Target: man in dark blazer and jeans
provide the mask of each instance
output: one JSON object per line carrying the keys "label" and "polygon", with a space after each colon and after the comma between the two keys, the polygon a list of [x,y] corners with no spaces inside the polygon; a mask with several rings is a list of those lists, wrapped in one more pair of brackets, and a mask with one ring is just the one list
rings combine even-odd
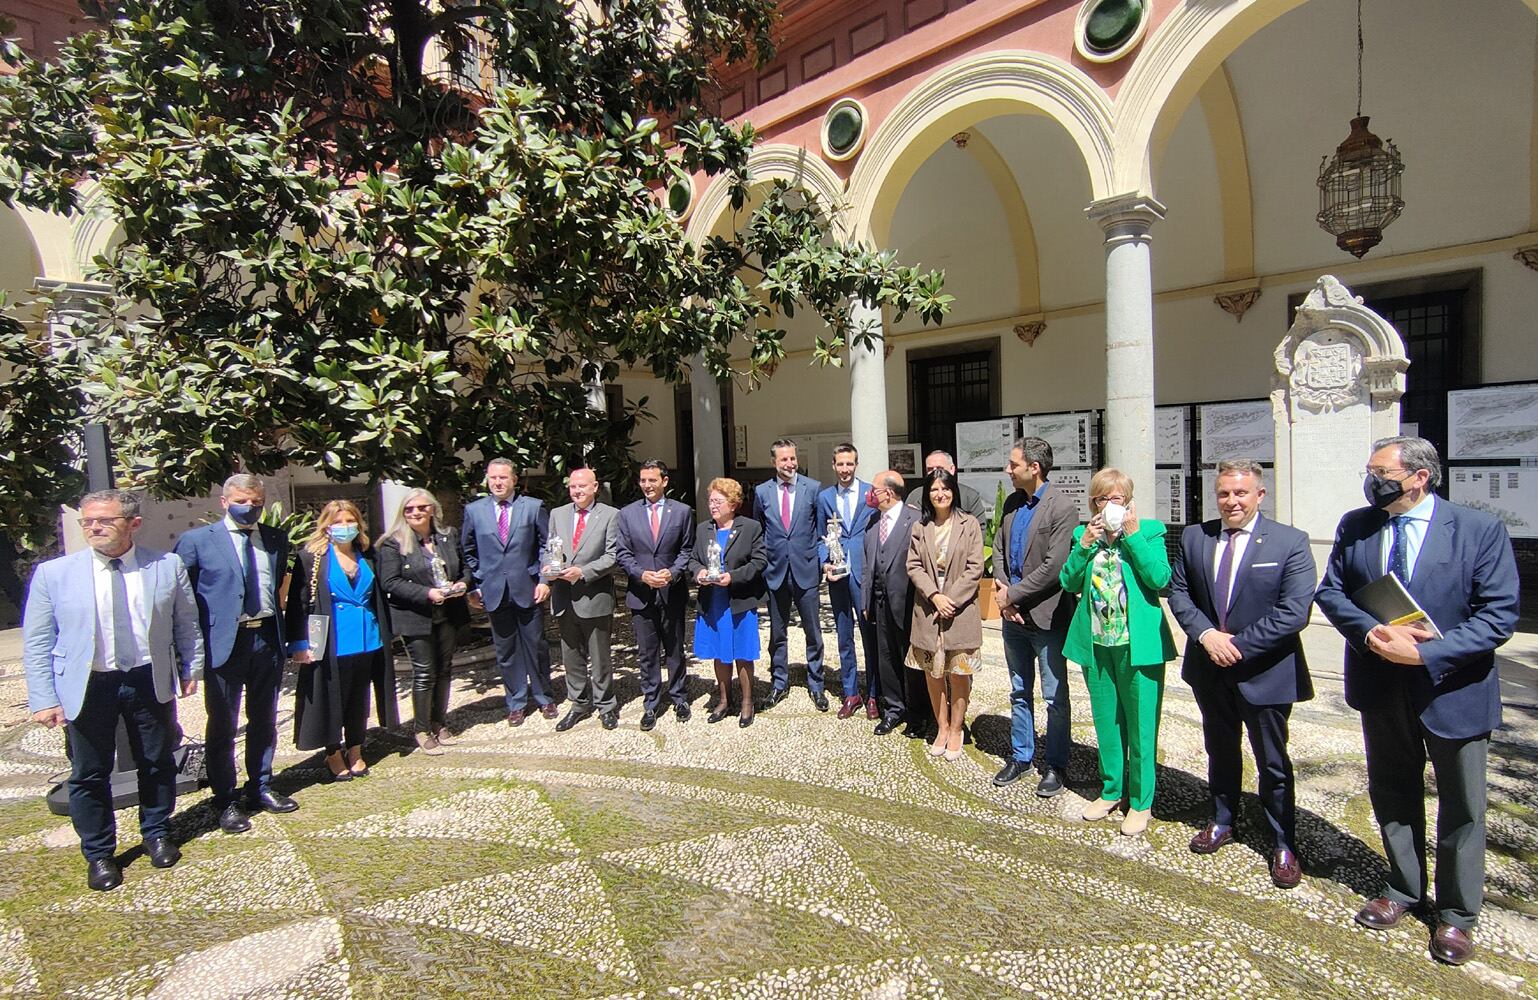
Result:
{"label": "man in dark blazer and jeans", "polygon": [[[1381,831],[1390,871],[1386,893],[1364,905],[1355,919],[1373,929],[1394,926],[1408,910],[1428,902],[1423,765],[1429,756],[1437,783],[1436,892],[1438,924],[1429,946],[1439,961],[1461,965],[1474,955],[1473,931],[1482,902],[1485,862],[1488,745],[1491,732],[1502,720],[1495,650],[1511,637],[1519,613],[1519,581],[1509,535],[1499,518],[1434,496],[1442,472],[1434,446],[1419,437],[1393,437],[1377,442],[1367,464],[1364,486],[1370,505],[1344,515],[1315,602],[1346,638],[1345,697],[1362,716],[1370,800]],[[1362,587],[1390,573],[1398,577],[1442,636],[1418,625],[1382,625],[1355,601]]]}
{"label": "man in dark blazer and jeans", "polygon": [[1313,690],[1299,634],[1307,624],[1317,577],[1307,534],[1260,516],[1259,507],[1266,493],[1261,465],[1249,460],[1219,462],[1215,489],[1219,518],[1186,528],[1181,539],[1181,557],[1173,562],[1169,607],[1187,636],[1181,677],[1192,687],[1201,715],[1214,817],[1190,842],[1192,852],[1212,855],[1232,840],[1239,809],[1242,769],[1241,728],[1247,730],[1257,766],[1259,795],[1273,841],[1270,875],[1279,888],[1294,888],[1303,875],[1296,853],[1294,773],[1287,746],[1291,705],[1312,698]]}
{"label": "man in dark blazer and jeans", "polygon": [[666,693],[680,723],[691,718],[684,658],[684,618],[688,592],[687,569],[695,531],[695,518],[690,506],[666,498],[669,471],[663,462],[651,458],[641,464],[637,481],[643,496],[620,510],[616,543],[617,559],[627,576],[626,606],[631,610],[643,699],[642,731],[653,730],[662,707],[663,682],[660,668],[665,657],[668,668]]}

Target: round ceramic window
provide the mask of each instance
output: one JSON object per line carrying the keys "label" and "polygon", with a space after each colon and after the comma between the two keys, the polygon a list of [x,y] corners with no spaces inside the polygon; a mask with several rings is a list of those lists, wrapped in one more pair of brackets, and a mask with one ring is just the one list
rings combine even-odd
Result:
{"label": "round ceramic window", "polygon": [[1075,48],[1082,57],[1092,62],[1107,63],[1119,59],[1136,47],[1146,32],[1150,11],[1151,0],[1086,0],[1078,14],[1075,29]]}
{"label": "round ceramic window", "polygon": [[664,201],[668,212],[674,219],[681,221],[687,218],[693,206],[694,196],[693,178],[686,176],[678,176],[665,189]]}
{"label": "round ceramic window", "polygon": [[843,98],[834,103],[825,116],[821,133],[823,151],[828,160],[843,161],[853,158],[862,147],[868,132],[868,116],[861,102],[851,98]]}

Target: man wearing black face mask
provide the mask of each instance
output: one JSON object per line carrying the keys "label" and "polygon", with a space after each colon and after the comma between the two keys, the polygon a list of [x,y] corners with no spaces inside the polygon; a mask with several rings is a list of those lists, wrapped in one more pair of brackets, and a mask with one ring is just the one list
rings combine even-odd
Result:
{"label": "man wearing black face mask", "polygon": [[[1363,906],[1355,920],[1373,929],[1393,926],[1410,910],[1429,903],[1437,907],[1438,924],[1429,947],[1434,958],[1450,964],[1463,964],[1474,954],[1473,930],[1482,901],[1485,857],[1486,764],[1490,733],[1501,723],[1501,703],[1494,651],[1512,635],[1518,615],[1518,578],[1510,540],[1503,523],[1494,516],[1435,497],[1441,469],[1434,446],[1419,437],[1394,437],[1377,442],[1367,466],[1364,490],[1371,506],[1344,515],[1315,602],[1346,638],[1345,689],[1346,702],[1361,713],[1367,761],[1368,790],[1391,870],[1386,892]],[[1393,573],[1441,632],[1441,637],[1421,626],[1379,624],[1354,598],[1367,583]],[[1429,757],[1438,788],[1435,898],[1428,897],[1423,771]]]}
{"label": "man wearing black face mask", "polygon": [[[221,492],[222,520],[183,534],[173,550],[186,566],[195,592],[207,663],[204,687],[207,713],[206,750],[207,771],[220,828],[229,835],[248,831],[251,825],[247,814],[257,811],[289,812],[298,808],[297,801],[271,789],[273,755],[276,747],[276,715],[283,663],[278,611],[283,605],[283,582],[291,567],[290,541],[282,531],[258,523],[265,507],[265,487],[259,476],[238,473],[227,478]],[[234,744],[244,699],[246,718],[246,783],[243,795],[237,795]]]}

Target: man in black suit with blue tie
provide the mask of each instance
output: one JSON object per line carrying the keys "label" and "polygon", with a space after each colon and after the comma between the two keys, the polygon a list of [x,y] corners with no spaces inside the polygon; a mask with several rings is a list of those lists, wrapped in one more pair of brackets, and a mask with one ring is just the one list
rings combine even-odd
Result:
{"label": "man in black suit with blue tie", "polygon": [[[279,618],[291,565],[290,541],[282,530],[258,523],[265,507],[265,486],[259,476],[237,473],[226,480],[220,493],[224,517],[215,523],[184,533],[173,550],[185,565],[196,596],[199,620],[205,643],[206,767],[219,826],[228,835],[250,830],[248,813],[261,810],[284,813],[298,809],[297,801],[270,788],[277,737],[277,705],[283,675],[284,647]],[[247,777],[243,795],[237,795],[234,745],[243,703],[246,718],[245,761]]]}
{"label": "man in black suit with blue tie", "polygon": [[616,542],[617,560],[628,576],[626,604],[631,611],[643,698],[642,732],[654,729],[662,704],[661,663],[665,656],[668,668],[666,692],[679,722],[687,722],[692,715],[687,695],[687,673],[684,663],[684,620],[688,588],[686,572],[696,527],[691,507],[667,498],[668,470],[663,462],[652,458],[641,464],[637,480],[643,497],[620,510]]}
{"label": "man in black suit with blue tie", "polygon": [[1202,717],[1213,818],[1190,842],[1192,852],[1212,855],[1230,841],[1238,817],[1242,770],[1241,729],[1247,730],[1257,764],[1259,795],[1273,843],[1270,874],[1277,887],[1294,888],[1303,875],[1296,853],[1294,773],[1287,746],[1291,705],[1314,697],[1299,633],[1307,624],[1317,576],[1306,532],[1264,518],[1258,510],[1266,492],[1260,464],[1238,459],[1219,463],[1215,485],[1219,519],[1187,527],[1181,537],[1181,557],[1174,562],[1169,605],[1187,636],[1182,677],[1193,689]]}
{"label": "man in black suit with blue tie", "polygon": [[[1490,732],[1501,724],[1501,704],[1495,650],[1511,637],[1519,613],[1519,581],[1509,535],[1498,517],[1435,497],[1442,470],[1434,446],[1423,438],[1403,436],[1377,441],[1367,464],[1364,489],[1370,505],[1343,516],[1315,602],[1346,638],[1345,697],[1361,714],[1367,762],[1368,791],[1391,871],[1385,894],[1366,903],[1355,919],[1372,929],[1394,926],[1408,911],[1430,902],[1427,887],[1424,763],[1429,756],[1438,788],[1435,904],[1439,921],[1429,946],[1434,959],[1461,965],[1474,955],[1473,931],[1483,899],[1486,831],[1486,771]],[[1392,572],[1435,626],[1381,624],[1356,601],[1362,587]]]}
{"label": "man in black suit with blue tie", "polygon": [[756,514],[761,524],[768,561],[763,577],[769,589],[771,690],[762,707],[767,708],[779,703],[788,694],[788,628],[791,607],[796,608],[805,636],[808,693],[818,711],[828,711],[823,674],[823,644],[819,612],[822,571],[818,561],[817,502],[820,482],[798,474],[798,447],[792,439],[778,439],[770,448],[777,476],[755,489]]}

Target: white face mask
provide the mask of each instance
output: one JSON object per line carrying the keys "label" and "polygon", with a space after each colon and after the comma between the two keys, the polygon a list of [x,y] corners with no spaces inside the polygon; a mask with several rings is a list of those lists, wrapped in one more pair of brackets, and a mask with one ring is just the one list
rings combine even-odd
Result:
{"label": "white face mask", "polygon": [[1113,502],[1107,502],[1102,509],[1103,522],[1108,530],[1115,533],[1121,530],[1127,511],[1126,506]]}

